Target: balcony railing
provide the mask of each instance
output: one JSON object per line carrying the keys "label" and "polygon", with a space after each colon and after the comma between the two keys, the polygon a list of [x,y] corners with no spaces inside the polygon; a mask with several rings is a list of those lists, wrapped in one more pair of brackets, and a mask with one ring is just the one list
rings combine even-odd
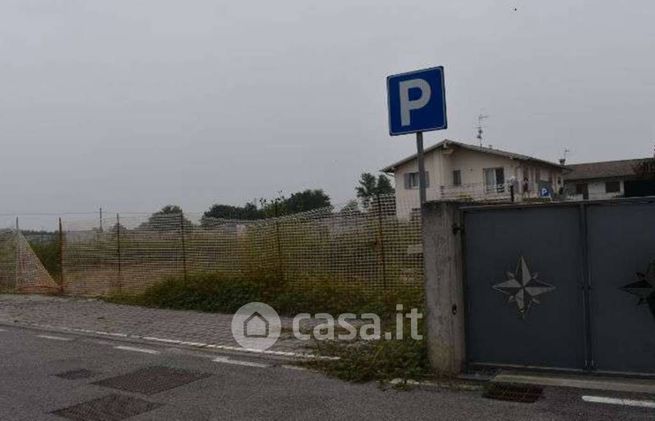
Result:
{"label": "balcony railing", "polygon": [[483,201],[507,201],[511,200],[511,192],[509,183],[492,185],[488,185],[481,183],[474,183],[470,184],[464,184],[456,186],[441,186],[439,189],[439,200],[460,200]]}

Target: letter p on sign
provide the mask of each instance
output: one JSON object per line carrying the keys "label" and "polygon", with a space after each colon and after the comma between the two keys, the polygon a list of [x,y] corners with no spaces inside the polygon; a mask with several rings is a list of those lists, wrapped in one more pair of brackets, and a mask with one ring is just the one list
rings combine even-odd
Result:
{"label": "letter p on sign", "polygon": [[387,78],[390,135],[396,135],[435,130],[447,129],[447,123],[443,67],[428,69],[391,76]]}

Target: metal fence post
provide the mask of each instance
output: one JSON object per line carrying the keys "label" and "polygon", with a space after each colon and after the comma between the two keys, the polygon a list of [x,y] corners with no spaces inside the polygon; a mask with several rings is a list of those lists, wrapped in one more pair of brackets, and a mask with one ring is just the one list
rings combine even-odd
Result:
{"label": "metal fence post", "polygon": [[278,276],[279,274],[281,280],[284,281],[285,273],[282,255],[281,244],[281,237],[280,233],[279,220],[278,199],[276,198],[274,203],[275,221],[276,248],[277,248],[278,272]]}
{"label": "metal fence post", "polygon": [[65,292],[65,286],[64,263],[64,239],[63,226],[61,216],[58,220],[58,226],[59,230],[58,235],[59,260],[60,272],[60,290],[63,295]]}
{"label": "metal fence post", "polygon": [[21,271],[21,260],[22,258],[21,253],[20,232],[19,223],[19,219],[20,218],[16,217],[15,224],[15,273],[14,286],[14,290],[18,290],[19,286],[19,282]]}
{"label": "metal fence post", "polygon": [[186,249],[186,245],[184,227],[184,214],[180,212],[180,226],[181,238],[182,252],[183,274],[184,280],[186,283],[187,279],[187,264]]}
{"label": "metal fence post", "polygon": [[119,293],[122,289],[122,262],[121,249],[120,226],[121,228],[120,221],[120,216],[117,212],[116,217],[117,224],[116,225],[117,251],[118,277],[118,287]]}
{"label": "metal fence post", "polygon": [[382,279],[383,289],[386,290],[387,288],[386,264],[385,245],[383,228],[382,213],[382,206],[379,193],[376,193],[376,198],[378,210],[377,214],[378,218],[378,235],[379,239],[380,253],[382,272]]}

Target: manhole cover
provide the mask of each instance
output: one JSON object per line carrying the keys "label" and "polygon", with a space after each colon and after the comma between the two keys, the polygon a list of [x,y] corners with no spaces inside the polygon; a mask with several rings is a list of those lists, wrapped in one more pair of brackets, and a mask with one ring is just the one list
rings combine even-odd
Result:
{"label": "manhole cover", "polygon": [[84,379],[92,377],[98,374],[94,372],[86,369],[81,369],[79,370],[72,370],[57,374],[55,376],[60,378],[69,380]]}
{"label": "manhole cover", "polygon": [[144,368],[124,375],[98,381],[93,384],[125,391],[151,395],[187,384],[210,376],[210,374],[158,366]]}
{"label": "manhole cover", "polygon": [[123,420],[152,410],[162,405],[135,398],[114,394],[86,402],[73,406],[52,412],[55,415],[72,420],[83,421],[114,421]]}
{"label": "manhole cover", "polygon": [[514,384],[492,383],[486,389],[483,396],[490,399],[528,403],[534,403],[542,396],[543,388],[541,387],[529,385]]}

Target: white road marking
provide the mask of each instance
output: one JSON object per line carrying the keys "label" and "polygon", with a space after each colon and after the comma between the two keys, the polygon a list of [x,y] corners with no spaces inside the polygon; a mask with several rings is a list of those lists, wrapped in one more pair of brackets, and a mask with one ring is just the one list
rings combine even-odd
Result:
{"label": "white road marking", "polygon": [[266,368],[270,367],[269,365],[265,364],[247,361],[236,360],[232,360],[226,357],[218,357],[212,360],[215,362],[236,365],[247,366],[251,367]]}
{"label": "white road marking", "polygon": [[115,349],[119,349],[120,350],[138,352],[150,354],[160,354],[160,352],[155,350],[143,348],[126,346],[116,346]]}
{"label": "white road marking", "polygon": [[230,351],[244,352],[260,354],[292,357],[309,359],[332,360],[339,360],[341,357],[319,356],[313,354],[299,353],[280,351],[268,350],[264,350],[249,348],[245,348],[234,346],[221,345],[211,344],[206,344],[206,348]]}
{"label": "white road marking", "polygon": [[299,371],[308,371],[308,369],[303,367],[290,365],[283,365],[280,367],[287,369]]}
{"label": "white road marking", "polygon": [[64,337],[47,335],[37,335],[37,337],[45,339],[63,341],[72,341],[72,338],[68,338]]}
{"label": "white road marking", "polygon": [[0,327],[0,332],[6,332],[6,330],[1,328]]}
{"label": "white road marking", "polygon": [[598,403],[628,406],[647,408],[655,408],[655,401],[648,401],[634,400],[614,398],[603,397],[595,396],[582,396],[582,400],[586,402]]}
{"label": "white road marking", "polygon": [[282,356],[295,358],[325,360],[339,360],[341,357],[322,356],[306,353],[301,353],[284,351],[264,350],[245,348],[234,346],[189,342],[181,340],[169,339],[116,332],[97,331],[86,329],[58,326],[27,322],[23,322],[18,325],[36,327],[51,330],[88,334],[126,338],[131,338],[158,342],[162,342],[180,345],[184,344],[188,346],[221,350],[252,353],[268,355]]}
{"label": "white road marking", "polygon": [[142,337],[143,340],[153,341],[167,343],[176,344],[180,344],[183,343],[179,340],[168,339],[155,337]]}
{"label": "white road marking", "polygon": [[195,347],[207,347],[207,344],[203,343],[193,342],[181,342],[178,344],[183,345]]}

